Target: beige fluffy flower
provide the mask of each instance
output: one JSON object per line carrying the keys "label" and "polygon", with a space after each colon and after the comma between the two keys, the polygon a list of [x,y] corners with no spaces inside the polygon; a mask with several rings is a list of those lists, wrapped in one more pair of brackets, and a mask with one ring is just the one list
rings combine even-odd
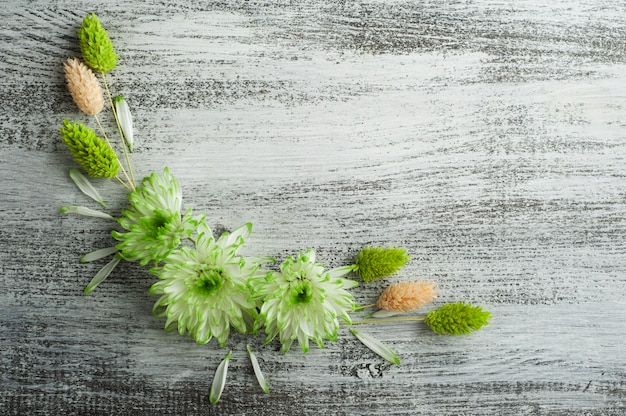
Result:
{"label": "beige fluffy flower", "polygon": [[80,110],[90,115],[96,115],[103,109],[104,103],[103,90],[95,75],[87,66],[77,59],[73,58],[69,58],[64,64],[65,77],[67,82],[68,89],[74,101]]}
{"label": "beige fluffy flower", "polygon": [[414,281],[408,281],[390,285],[381,295],[375,305],[380,309],[397,313],[410,311],[421,307],[429,303],[436,297],[437,293],[434,282]]}

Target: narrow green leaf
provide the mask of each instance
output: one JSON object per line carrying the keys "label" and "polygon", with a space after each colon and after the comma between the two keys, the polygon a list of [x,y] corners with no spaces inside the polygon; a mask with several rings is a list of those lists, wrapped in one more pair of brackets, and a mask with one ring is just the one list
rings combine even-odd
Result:
{"label": "narrow green leaf", "polygon": [[73,168],[69,170],[69,176],[83,193],[99,203],[104,207],[106,207],[106,205],[98,192],[92,185],[84,175],[77,169]]}
{"label": "narrow green leaf", "polygon": [[264,392],[269,394],[270,391],[269,386],[261,371],[258,361],[249,344],[246,347],[249,354],[252,365],[258,382],[260,386]]}
{"label": "narrow green leaf", "polygon": [[350,327],[350,330],[354,336],[358,338],[364,345],[377,354],[388,361],[396,365],[400,365],[400,361],[396,353],[376,339],[368,335],[362,333]]}
{"label": "narrow green leaf", "polygon": [[121,260],[121,258],[116,256],[116,257],[104,266],[93,278],[86,288],[85,287],[84,294],[86,295],[88,294],[107,278],[113,270]]}
{"label": "narrow green leaf", "polygon": [[216,404],[219,400],[223,391],[225,384],[228,367],[232,351],[229,352],[219,365],[217,369],[211,386],[209,398],[211,404]]}

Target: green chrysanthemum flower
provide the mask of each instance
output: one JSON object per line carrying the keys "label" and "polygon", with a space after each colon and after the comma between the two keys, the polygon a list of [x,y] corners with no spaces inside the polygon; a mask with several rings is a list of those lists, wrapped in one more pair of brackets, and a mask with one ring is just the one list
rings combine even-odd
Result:
{"label": "green chrysanthemum flower", "polygon": [[114,51],[112,42],[110,40],[106,31],[102,26],[98,17],[92,13],[85,17],[78,32],[78,36],[81,50],[84,61],[93,69],[103,72],[107,72],[115,68],[118,57]]}
{"label": "green chrysanthemum flower", "polygon": [[241,333],[251,332],[258,315],[257,304],[251,297],[248,280],[257,276],[259,263],[273,259],[245,258],[237,256],[237,252],[251,232],[252,225],[248,223],[229,234],[225,232],[216,242],[209,227],[203,221],[198,227],[198,233],[195,250],[185,247],[170,254],[167,258],[163,267],[154,268],[150,270],[161,279],[151,287],[150,293],[163,295],[154,305],[155,314],[167,317],[166,330],[172,330],[176,325],[181,336],[186,332],[200,344],[206,343],[215,336],[220,345],[224,346],[229,336],[231,325]]}
{"label": "green chrysanthemum flower", "polygon": [[337,268],[326,272],[322,264],[315,264],[315,254],[313,250],[309,250],[295,258],[289,256],[280,267],[281,272],[271,272],[260,278],[253,279],[251,283],[256,298],[264,300],[256,326],[257,329],[264,325],[267,336],[266,344],[279,335],[283,353],[288,351],[296,338],[302,350],[305,354],[309,348],[309,339],[314,340],[320,348],[324,348],[323,339],[336,340],[339,326],[338,315],[347,322],[351,322],[347,312],[356,308],[352,295],[346,290],[356,286],[358,282],[342,278],[352,271],[352,266]]}
{"label": "green chrysanthemum flower", "polygon": [[118,157],[111,147],[92,130],[88,128],[81,123],[74,123],[64,119],[63,126],[60,130],[62,139],[67,145],[74,158],[81,167],[91,176],[95,178],[113,178],[117,176],[120,168]]}
{"label": "green chrysanthemum flower", "polygon": [[403,268],[410,258],[407,254],[405,248],[397,248],[393,247],[389,248],[381,247],[366,247],[360,251],[357,257],[354,270],[357,275],[367,283],[373,280],[380,279],[396,273],[399,269]]}
{"label": "green chrysanthemum flower", "polygon": [[182,195],[178,181],[165,167],[162,177],[154,173],[143,179],[141,186],[127,196],[131,203],[129,210],[122,211],[123,216],[118,222],[129,232],[123,233],[113,231],[112,236],[120,242],[116,247],[120,250],[120,254],[126,261],[139,261],[143,266],[149,262],[161,262],[175,249],[180,246],[182,239],[190,237],[200,220],[192,218],[190,209],[183,216],[181,213]]}
{"label": "green chrysanthemum flower", "polygon": [[488,320],[492,318],[491,314],[480,307],[459,302],[458,303],[448,304],[442,306],[436,310],[429,312],[424,321],[433,331],[440,334],[459,335],[467,335],[475,331],[488,324]]}

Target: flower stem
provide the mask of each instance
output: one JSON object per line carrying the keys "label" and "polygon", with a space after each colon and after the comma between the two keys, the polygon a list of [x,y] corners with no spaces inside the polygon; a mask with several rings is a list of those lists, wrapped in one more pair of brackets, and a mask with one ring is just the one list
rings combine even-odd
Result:
{"label": "flower stem", "polygon": [[115,176],[115,180],[116,179],[127,189],[131,192],[135,191],[125,182],[118,176]]}
{"label": "flower stem", "polygon": [[[132,181],[131,180],[126,171],[121,163],[119,165],[126,178],[128,182],[128,185],[124,184],[131,192],[135,190],[134,182]],[[103,136],[110,148],[114,150],[109,140],[99,119],[97,115],[94,115],[94,119],[95,118],[98,125]]]}
{"label": "flower stem", "polygon": [[371,304],[367,305],[359,306],[355,307],[355,311],[356,311],[372,307],[374,307],[377,305],[375,304]]}
{"label": "flower stem", "polygon": [[135,179],[126,144],[121,127],[118,116],[113,103],[111,94],[106,79],[105,73],[102,72],[103,83],[105,87],[109,101],[116,123],[121,140],[124,154],[130,173],[132,180],[132,188],[135,189]]}
{"label": "flower stem", "polygon": [[[426,319],[424,318],[410,318],[406,317],[408,318],[399,318],[377,319],[370,319],[359,321],[352,322],[352,325],[357,325],[375,323],[401,322],[402,321],[423,321]],[[343,325],[348,325],[348,323],[340,323]]]}

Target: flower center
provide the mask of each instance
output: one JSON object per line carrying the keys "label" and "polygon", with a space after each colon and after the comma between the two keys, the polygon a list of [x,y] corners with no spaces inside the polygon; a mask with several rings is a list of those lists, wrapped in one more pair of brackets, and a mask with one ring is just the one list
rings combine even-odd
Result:
{"label": "flower center", "polygon": [[291,286],[289,296],[289,300],[292,305],[303,304],[307,304],[312,300],[313,296],[313,291],[311,283],[309,280],[301,280],[294,282]]}
{"label": "flower center", "polygon": [[155,210],[153,214],[154,216],[149,219],[148,227],[150,231],[149,233],[151,237],[155,239],[167,233],[170,225],[175,217],[176,216],[171,215],[167,215],[161,210]]}
{"label": "flower center", "polygon": [[202,265],[198,271],[198,275],[193,283],[193,288],[198,295],[208,296],[218,291],[224,284],[224,278],[222,274],[223,270],[222,268],[206,265]]}

